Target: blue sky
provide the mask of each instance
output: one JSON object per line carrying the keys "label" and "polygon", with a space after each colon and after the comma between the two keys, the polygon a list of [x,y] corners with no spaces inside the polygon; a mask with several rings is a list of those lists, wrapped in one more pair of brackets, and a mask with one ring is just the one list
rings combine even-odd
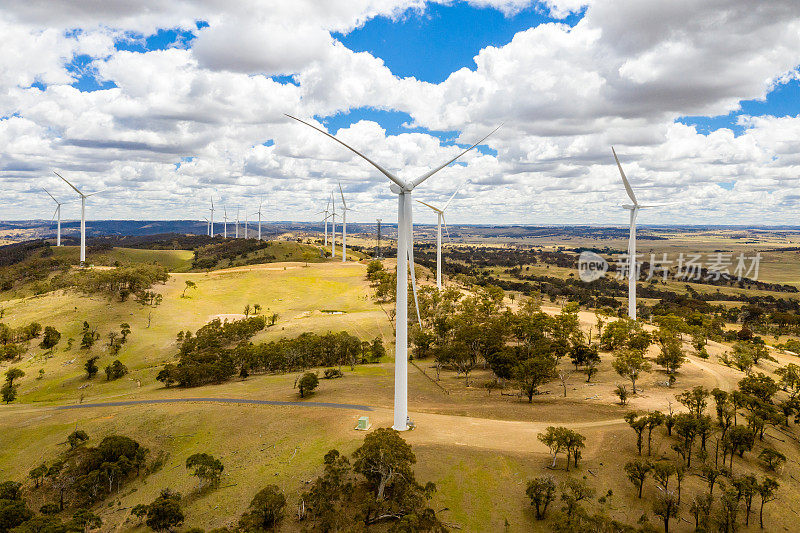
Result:
{"label": "blue sky", "polygon": [[[462,68],[475,69],[474,57],[486,46],[500,47],[509,43],[516,33],[546,23],[557,23],[572,27],[582,19],[585,10],[562,19],[552,17],[539,7],[529,7],[513,14],[505,14],[494,8],[474,6],[461,2],[448,5],[436,4],[426,6],[425,11],[409,10],[396,20],[386,16],[375,17],[348,33],[332,33],[333,37],[355,52],[367,52],[381,59],[394,75],[432,83],[441,83],[452,73]],[[707,134],[721,128],[731,129],[737,137],[746,129],[737,123],[740,115],[794,116],[800,113],[800,82],[796,79],[787,83],[776,85],[765,100],[742,100],[740,110],[718,116],[686,116],[676,119],[680,123],[696,126],[698,133]],[[458,132],[405,127],[411,122],[410,114],[400,111],[364,107],[325,117],[317,116],[333,133],[361,120],[378,122],[390,135],[412,131],[422,131],[436,136],[446,145],[452,144]],[[194,31],[175,29],[160,29],[155,34],[147,35],[130,32],[114,43],[117,50],[143,53],[175,47],[190,48],[196,36]],[[78,54],[68,65],[68,70],[79,77],[72,85],[84,92],[88,92],[116,87],[114,81],[97,79],[90,66],[93,57]],[[290,74],[271,77],[282,83],[295,83]],[[196,21],[197,30],[209,26],[206,21]],[[37,82],[32,85],[44,89],[44,84]],[[482,153],[494,153],[483,146]]]}

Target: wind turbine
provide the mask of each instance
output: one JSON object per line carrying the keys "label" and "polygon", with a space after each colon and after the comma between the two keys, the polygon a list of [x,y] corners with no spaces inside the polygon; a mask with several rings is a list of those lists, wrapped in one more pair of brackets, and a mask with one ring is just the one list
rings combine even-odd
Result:
{"label": "wind turbine", "polygon": [[237,208],[237,212],[235,230],[235,238],[239,239],[239,221],[240,221],[239,217],[239,213],[240,209],[238,205]]}
{"label": "wind turbine", "polygon": [[324,247],[327,247],[328,243],[328,219],[330,218],[329,211],[330,203],[331,201],[329,197],[326,207],[323,211],[318,212],[315,214],[323,214],[325,215],[323,219],[324,223]]}
{"label": "wind turbine", "polygon": [[81,230],[80,253],[80,265],[81,267],[85,266],[86,237],[85,230],[85,204],[86,198],[103,192],[103,190],[88,194],[84,194],[62,176],[55,171],[53,172],[81,196]]}
{"label": "wind turbine", "polygon": [[342,209],[342,262],[346,262],[346,215],[347,211],[352,210],[347,207],[344,197],[341,185],[339,182],[339,188],[343,206]]}
{"label": "wind turbine", "polygon": [[612,145],[612,151],[627,193],[633,204],[621,206],[630,211],[630,227],[628,249],[628,314],[631,319],[636,320],[637,309],[636,302],[636,283],[638,278],[638,274],[636,262],[636,220],[639,210],[645,208],[659,207],[661,204],[643,205],[638,203],[632,188],[622,168],[616,153]]}
{"label": "wind turbine", "polygon": [[[400,431],[408,430],[408,371],[407,308],[408,270],[411,270],[412,287],[416,304],[416,286],[414,277],[412,208],[411,195],[413,190],[431,176],[447,166],[482,142],[498,128],[491,132],[482,139],[457,155],[452,159],[412,180],[403,180],[334,136],[294,116],[286,115],[290,118],[308,126],[337,142],[368,162],[391,181],[390,190],[398,196],[397,280],[396,293],[396,309],[395,384],[394,415],[393,429]],[[419,318],[418,306],[417,313]]]}
{"label": "wind turbine", "polygon": [[258,239],[260,242],[262,237],[261,230],[262,208],[263,201],[263,197],[261,197],[258,210],[257,212],[258,216]]}
{"label": "wind turbine", "polygon": [[332,219],[331,232],[331,257],[335,259],[335,237],[336,233],[335,228],[336,228],[335,221],[336,214],[335,207],[335,197],[332,191],[329,199],[332,205],[331,221]]}
{"label": "wind turbine", "polygon": [[62,202],[60,202],[51,194],[47,190],[43,188],[44,191],[56,202],[57,206],[51,221],[57,217],[57,242],[56,246],[61,247],[61,210]]}
{"label": "wind turbine", "polygon": [[224,238],[227,239],[227,220],[228,222],[226,208],[227,207],[223,206],[224,214],[223,212],[224,228]]}
{"label": "wind turbine", "polygon": [[444,206],[440,209],[428,203],[418,200],[416,201],[430,208],[437,213],[437,237],[436,260],[436,279],[437,287],[440,291],[442,288],[441,272],[442,262],[442,224],[444,223],[446,230],[446,223],[444,220],[444,213],[448,206],[449,206],[453,199],[465,182],[458,186]]}
{"label": "wind turbine", "polygon": [[212,194],[211,201],[210,213],[209,228],[209,236],[214,237],[214,210],[215,212],[213,201],[213,196]]}

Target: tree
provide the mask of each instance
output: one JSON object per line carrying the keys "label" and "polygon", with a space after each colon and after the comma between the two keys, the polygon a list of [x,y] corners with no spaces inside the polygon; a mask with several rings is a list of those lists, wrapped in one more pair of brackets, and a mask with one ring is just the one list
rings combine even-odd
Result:
{"label": "tree", "polygon": [[738,454],[741,458],[745,452],[751,450],[754,444],[755,438],[755,434],[748,428],[744,426],[735,426],[730,429],[726,437],[727,443],[727,447],[730,451],[731,456],[730,461],[730,469],[732,472],[733,464],[733,458],[734,454]]}
{"label": "tree", "polygon": [[537,439],[548,447],[553,456],[553,460],[550,468],[555,468],[558,453],[565,449],[566,445],[565,434],[568,428],[560,427],[549,426],[544,433],[537,434]]}
{"label": "tree", "polygon": [[707,405],[707,400],[710,394],[706,388],[701,386],[697,386],[692,389],[684,392],[676,396],[676,397],[680,403],[687,407],[691,415],[698,417],[701,417]]}
{"label": "tree", "polygon": [[573,465],[577,468],[579,459],[581,455],[581,449],[585,447],[585,436],[582,435],[572,430],[567,429],[564,433],[565,448],[568,450],[566,470],[569,471],[569,459],[571,454],[573,458]]}
{"label": "tree", "polygon": [[73,513],[71,523],[77,526],[78,530],[83,531],[99,528],[102,524],[101,518],[87,509],[83,508],[80,508]]}
{"label": "tree", "polygon": [[756,398],[762,402],[767,403],[771,403],[773,397],[779,389],[778,384],[770,377],[760,373],[747,375],[738,382],[739,390],[746,395]]}
{"label": "tree", "polygon": [[673,377],[677,370],[686,362],[686,356],[683,351],[681,341],[676,337],[669,337],[662,342],[660,351],[655,360],[657,364],[665,368],[669,375]]}
{"label": "tree", "polygon": [[33,480],[35,484],[35,488],[39,487],[42,481],[48,470],[47,464],[43,463],[35,468],[29,471],[29,478]]}
{"label": "tree", "polygon": [[61,333],[57,331],[54,327],[50,326],[46,326],[44,329],[44,333],[41,341],[39,346],[44,349],[50,351],[57,345],[61,337]]}
{"label": "tree", "polygon": [[690,512],[695,519],[695,529],[698,531],[707,531],[708,529],[710,513],[713,505],[714,500],[712,495],[710,493],[706,494],[699,494],[695,496],[690,508]]}
{"label": "tree", "polygon": [[244,308],[243,313],[246,318],[248,317],[251,311],[251,306],[250,304],[246,304]]}
{"label": "tree", "polygon": [[614,390],[614,394],[618,397],[620,401],[620,405],[625,406],[627,405],[629,397],[629,392],[627,388],[624,384],[618,384]]}
{"label": "tree", "polygon": [[196,476],[199,480],[199,485],[198,490],[202,490],[205,483],[207,483],[211,486],[215,486],[219,483],[224,467],[221,461],[206,453],[196,453],[187,458],[186,463],[186,468],[192,470],[191,475]]}
{"label": "tree", "polygon": [[13,386],[13,381],[24,376],[25,372],[15,367],[10,367],[5,373],[6,382],[11,386]]}
{"label": "tree", "polygon": [[523,394],[525,394],[531,404],[532,398],[538,391],[538,387],[549,381],[555,376],[556,364],[555,359],[546,354],[537,354],[520,362],[514,369],[514,378],[517,382]]}
{"label": "tree", "polygon": [[673,448],[681,455],[686,462],[687,467],[691,467],[691,458],[694,444],[698,431],[698,420],[694,415],[687,413],[680,413],[674,416],[675,422],[675,428],[679,441]]}
{"label": "tree", "polygon": [[76,448],[87,441],[88,441],[89,437],[87,433],[83,430],[75,429],[67,438],[70,448],[74,450]]}
{"label": "tree", "polygon": [[789,394],[790,400],[795,400],[800,392],[800,366],[793,363],[791,363],[783,367],[776,369],[775,372],[781,378],[779,384],[781,388]]}
{"label": "tree", "polygon": [[185,286],[181,296],[181,298],[185,298],[186,291],[189,289],[196,289],[197,286],[196,283],[190,280],[185,280]]}
{"label": "tree", "polygon": [[760,527],[763,529],[763,509],[765,504],[778,498],[775,494],[779,486],[778,482],[772,478],[767,477],[756,487],[761,500],[759,514]]}
{"label": "tree", "polygon": [[673,463],[666,461],[658,461],[653,464],[652,467],[653,476],[655,480],[665,492],[668,491],[669,478],[676,473],[676,468]]}
{"label": "tree", "polygon": [[2,395],[2,401],[8,404],[12,402],[16,399],[18,386],[14,386],[9,382],[5,382],[0,391],[0,395]]}
{"label": "tree", "polygon": [[110,365],[106,366],[105,371],[108,381],[118,379],[122,377],[128,373],[128,370],[126,366],[118,360],[116,360]]}
{"label": "tree", "polygon": [[625,420],[635,432],[637,436],[637,449],[640,456],[642,455],[643,437],[643,433],[647,425],[647,421],[645,417],[638,418],[635,412],[629,412],[624,417]]}
{"label": "tree", "polygon": [[771,471],[775,471],[779,468],[781,464],[785,463],[787,459],[784,454],[772,448],[764,448],[759,454],[759,458],[764,462],[767,469]]}
{"label": "tree", "polygon": [[744,475],[737,478],[733,479],[733,484],[738,492],[740,498],[744,499],[745,509],[745,526],[749,525],[749,518],[751,513],[752,499],[757,492],[758,482],[754,475]]}
{"label": "tree", "polygon": [[591,499],[594,495],[595,491],[583,480],[569,477],[562,486],[561,500],[565,503],[564,510],[569,518],[571,518],[579,506],[580,501]]}
{"label": "tree", "polygon": [[719,476],[723,475],[723,471],[713,466],[707,464],[702,466],[699,476],[703,479],[707,481],[709,488],[709,495],[713,495],[713,491],[716,481]]}
{"label": "tree", "polygon": [[669,533],[669,520],[676,517],[679,509],[679,505],[677,497],[671,492],[665,490],[659,493],[653,503],[653,513],[661,518],[664,524],[664,529],[665,533]]}
{"label": "tree", "polygon": [[284,518],[284,510],[286,503],[286,499],[284,495],[276,485],[269,485],[257,493],[251,502],[247,512],[241,518],[239,522],[240,529],[246,532],[257,532],[269,530],[274,530]]}
{"label": "tree", "polygon": [[563,397],[567,397],[567,382],[572,373],[573,372],[565,369],[563,369],[558,372],[558,376],[561,382],[563,390]]}
{"label": "tree", "polygon": [[168,531],[181,525],[184,520],[184,516],[180,506],[181,495],[167,488],[162,490],[160,494],[147,508],[147,518],[146,523],[148,527],[158,532],[163,531]]}
{"label": "tree", "polygon": [[549,505],[555,498],[556,487],[555,482],[552,477],[548,476],[536,477],[528,483],[526,491],[527,496],[531,499],[531,505],[534,506],[537,520],[542,520],[545,516],[546,510]]}
{"label": "tree", "polygon": [[379,428],[365,437],[364,442],[353,454],[354,461],[353,466],[354,471],[363,475],[366,479],[368,489],[378,502],[382,502],[389,498],[395,499],[394,504],[406,505],[411,502],[402,502],[402,491],[424,492],[426,499],[435,488],[431,483],[424,489],[416,482],[413,471],[413,466],[416,462],[416,458],[410,447],[401,437],[398,431],[388,428]]}
{"label": "tree", "polygon": [[651,465],[649,461],[645,461],[639,459],[626,463],[624,469],[629,479],[638,490],[638,498],[642,498],[643,486],[647,476],[651,469]]}
{"label": "tree", "polygon": [[97,364],[98,356],[91,357],[85,362],[84,367],[87,374],[88,379],[92,379],[98,372],[99,368]]}
{"label": "tree", "polygon": [[630,379],[632,383],[632,394],[637,394],[636,382],[642,372],[647,372],[651,368],[650,364],[645,358],[643,354],[636,350],[628,349],[619,353],[612,364],[615,371],[621,376]]}
{"label": "tree", "polygon": [[665,416],[659,411],[649,412],[644,418],[648,432],[647,444],[648,450],[648,456],[650,456],[651,452],[652,434],[653,430],[663,424],[664,424]]}
{"label": "tree", "polygon": [[311,372],[307,372],[300,378],[297,384],[301,398],[304,398],[306,394],[313,392],[319,385],[319,380],[316,374]]}

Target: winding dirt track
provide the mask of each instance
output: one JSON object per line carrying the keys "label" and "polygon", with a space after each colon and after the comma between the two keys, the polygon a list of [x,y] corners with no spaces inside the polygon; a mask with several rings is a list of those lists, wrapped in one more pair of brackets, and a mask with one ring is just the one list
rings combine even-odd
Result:
{"label": "winding dirt track", "polygon": [[[534,452],[547,452],[547,448],[538,441],[537,435],[554,423],[545,421],[510,421],[464,416],[416,412],[411,412],[410,416],[417,428],[405,435],[411,443],[453,445],[494,451],[527,453]],[[360,413],[369,413],[373,427],[390,427],[393,420],[393,413],[391,409],[363,405],[320,402],[303,402],[263,400],[240,398],[195,397],[191,398],[171,398],[136,400],[128,400],[62,405],[41,409],[52,409],[61,410],[121,407],[170,403],[196,403],[200,402],[276,406],[330,408],[356,411]],[[624,421],[617,418],[564,424],[573,429],[590,429],[625,425]]]}

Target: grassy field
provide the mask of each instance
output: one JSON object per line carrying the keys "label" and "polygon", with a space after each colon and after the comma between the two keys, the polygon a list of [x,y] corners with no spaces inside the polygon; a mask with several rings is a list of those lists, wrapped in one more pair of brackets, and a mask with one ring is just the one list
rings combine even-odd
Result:
{"label": "grassy field", "polygon": [[[363,263],[331,261],[315,263],[288,262],[236,267],[208,272],[179,272],[191,263],[191,252],[114,249],[105,258],[114,261],[158,261],[175,271],[164,285],[155,286],[164,299],[157,308],[65,291],[4,301],[5,323],[14,327],[34,321],[55,326],[64,336],[52,355],[33,345],[17,367],[25,371],[18,401],[0,407],[0,479],[24,480],[30,468],[65,451],[65,436],[77,427],[89,432],[93,444],[113,433],[131,436],[150,449],[151,457],[163,454],[167,461],[159,471],[135,481],[95,510],[104,519],[103,531],[145,531],[130,515],[131,506],[149,502],[166,486],[182,492],[187,526],[211,528],[234,524],[254,494],[266,484],[278,484],[288,496],[286,531],[299,531],[302,525],[292,519],[303,491],[322,468],[322,455],[333,447],[350,454],[363,441],[364,433],[353,430],[358,416],[369,415],[374,427],[391,426],[393,398],[393,329],[386,312],[371,300]],[[592,505],[632,524],[651,511],[635,494],[621,468],[635,453],[635,436],[620,417],[629,410],[667,409],[677,392],[695,385],[730,389],[744,374],[719,364],[718,356],[728,347],[714,344],[709,361],[692,357],[679,373],[676,388],[665,387],[666,376],[657,368],[639,380],[643,390],[626,409],[618,406],[612,390],[622,380],[614,373],[607,353],[592,384],[580,372],[569,377],[566,398],[558,380],[545,385],[531,404],[507,391],[488,394],[481,386],[492,377],[489,369],[477,368],[467,388],[464,377],[445,371],[436,385],[433,361],[417,361],[409,367],[409,408],[417,429],[404,435],[417,455],[416,475],[420,481],[434,481],[438,488],[431,505],[446,524],[461,531],[547,531],[545,524],[534,520],[524,488],[529,478],[550,474],[560,482],[568,475],[562,470],[548,470],[549,455],[535,436],[553,423],[576,428],[588,438],[579,475],[597,489]],[[367,405],[371,410],[197,402],[63,409],[57,406],[124,400],[199,398],[299,401],[294,383],[299,374],[261,375],[190,389],[167,389],[153,379],[163,364],[177,357],[176,332],[197,329],[215,317],[238,318],[247,304],[260,303],[264,315],[278,314],[277,324],[253,337],[257,342],[306,332],[347,331],[366,340],[381,336],[390,355],[379,364],[343,368],[344,379],[324,380],[309,401]],[[104,347],[107,333],[127,321],[133,331],[118,357],[131,371],[125,378],[107,383],[102,373],[89,382],[82,365],[90,355],[98,355],[101,369],[113,360]],[[201,493],[184,466],[187,456],[204,451],[221,458],[226,468],[219,488]],[[782,503],[800,498],[800,464],[791,459],[780,475]],[[764,511],[769,530],[793,531],[795,517],[782,505],[771,504]],[[83,320],[97,328],[102,338],[89,352],[78,347]],[[791,252],[775,252],[766,275],[791,278],[792,270],[780,267]],[[751,454],[736,462],[740,472],[764,474]],[[799,450],[789,434],[772,444],[792,458]],[[570,270],[535,265],[530,272],[567,277]],[[670,454],[670,440],[658,437],[655,456]],[[674,531],[691,531],[686,505]],[[703,481],[693,474],[685,480],[687,490],[698,491]],[[594,314],[582,310],[580,317],[584,329],[594,326]],[[758,370],[774,376],[775,363],[762,362]],[[613,493],[603,505],[593,503],[609,490]],[[72,350],[64,351],[69,337],[76,339]],[[650,480],[645,492],[655,495],[655,484]],[[777,354],[782,364],[797,359]],[[182,296],[188,280],[197,284]],[[544,308],[547,313],[558,313],[556,306]],[[45,500],[30,503],[36,510]],[[565,359],[562,370],[572,367]]]}
{"label": "grassy field", "polygon": [[[20,366],[31,378],[44,369],[47,380],[23,380],[19,402],[31,402],[74,399],[129,392],[138,388],[155,386],[153,379],[162,364],[173,359],[177,351],[175,339],[178,330],[195,331],[218,315],[240,316],[246,304],[261,303],[264,314],[278,313],[277,324],[255,337],[255,341],[305,332],[348,331],[365,339],[383,336],[390,350],[391,330],[383,310],[372,303],[368,296],[369,287],[364,280],[364,265],[327,263],[312,264],[284,263],[277,265],[262,265],[203,273],[174,273],[167,283],[154,289],[163,295],[163,303],[157,307],[143,306],[132,300],[118,302],[103,296],[88,296],[62,291],[4,302],[6,324],[13,327],[36,321],[56,327],[62,334],[62,341],[51,356],[33,344]],[[108,383],[98,380],[87,384],[84,379],[83,363],[91,355],[98,355],[101,369],[112,361],[105,348],[107,334],[124,322],[131,324],[132,334],[117,357],[132,371],[126,378]],[[84,320],[97,329],[101,338],[90,351],[79,349],[80,334]],[[189,279],[198,287],[186,291],[186,298],[181,297]],[[73,349],[64,351],[69,337],[74,339]],[[342,314],[326,314],[321,310],[336,310]]]}
{"label": "grassy field", "polygon": [[[107,251],[87,253],[87,264],[111,266],[117,263],[121,264],[136,263],[157,263],[163,266],[170,272],[177,272],[188,271],[191,267],[193,253],[188,250],[153,250],[116,247]],[[80,246],[63,246],[61,247],[53,247],[54,257],[61,259],[66,259],[74,263],[78,262],[80,254]]]}

